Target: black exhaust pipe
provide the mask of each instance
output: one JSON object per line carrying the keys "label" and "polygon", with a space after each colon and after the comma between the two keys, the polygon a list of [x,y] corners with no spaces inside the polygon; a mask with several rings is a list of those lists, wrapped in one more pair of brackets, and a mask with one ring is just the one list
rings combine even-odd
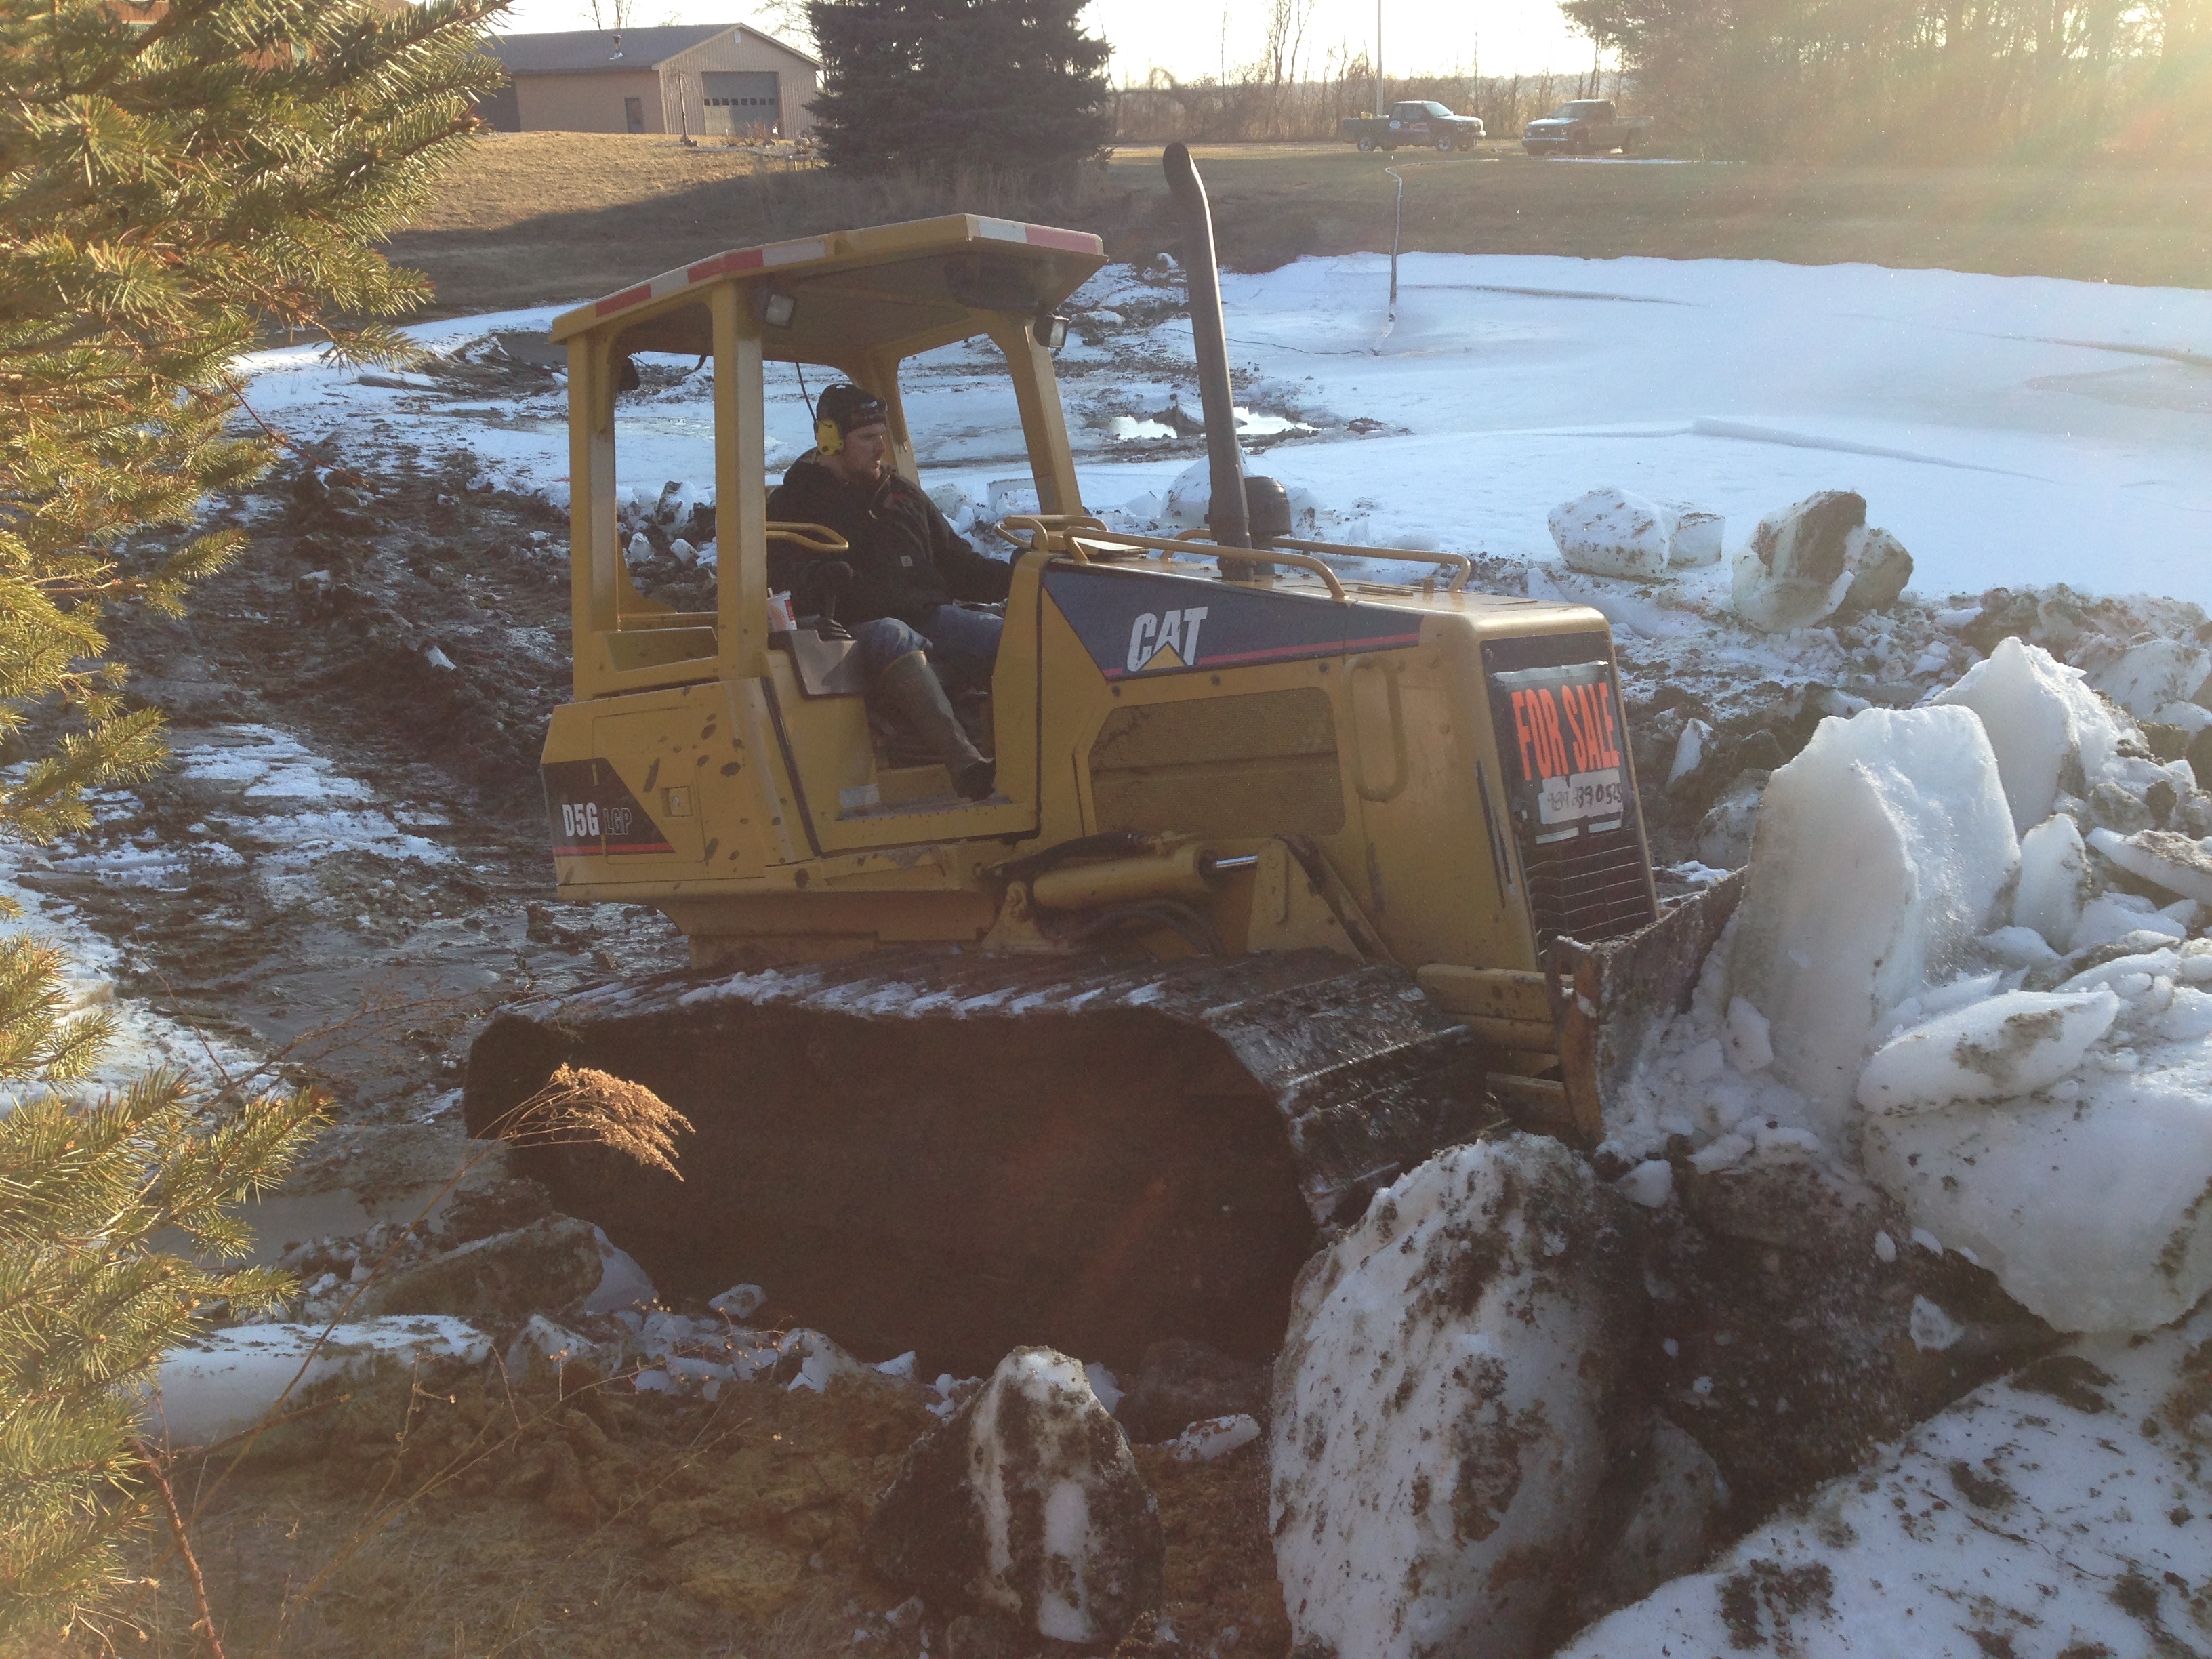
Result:
{"label": "black exhaust pipe", "polygon": [[[1178,141],[1166,146],[1163,159],[1167,185],[1182,221],[1185,270],[1210,468],[1209,530],[1218,545],[1248,549],[1252,546],[1244,475],[1236,434],[1232,389],[1221,304],[1213,234],[1206,191],[1186,145]],[[1224,560],[1224,574],[1237,580],[1253,580],[1272,574],[1272,567]]]}

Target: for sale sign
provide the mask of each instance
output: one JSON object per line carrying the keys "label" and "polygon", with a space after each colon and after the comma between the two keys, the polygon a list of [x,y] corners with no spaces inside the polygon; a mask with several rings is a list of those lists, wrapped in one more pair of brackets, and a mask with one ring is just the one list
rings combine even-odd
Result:
{"label": "for sale sign", "polygon": [[1607,663],[1594,662],[1493,672],[1490,677],[1497,728],[1516,816],[1535,844],[1563,842],[1589,832],[1618,830],[1624,821],[1626,768],[1622,751],[1623,731]]}

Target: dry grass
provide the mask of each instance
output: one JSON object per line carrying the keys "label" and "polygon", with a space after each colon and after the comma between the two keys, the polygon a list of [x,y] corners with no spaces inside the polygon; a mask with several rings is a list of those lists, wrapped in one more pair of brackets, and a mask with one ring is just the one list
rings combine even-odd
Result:
{"label": "dry grass", "polygon": [[[1407,248],[1451,252],[1771,258],[1811,264],[1850,261],[2194,288],[2212,283],[2212,173],[2092,168],[1921,168],[1596,165],[1534,161],[1494,143],[1476,157],[1405,152]],[[1127,149],[1079,189],[1037,198],[981,171],[939,179],[856,179],[760,161],[746,152],[647,136],[540,133],[490,136],[450,175],[442,198],[392,242],[393,255],[433,276],[442,313],[588,298],[725,248],[836,228],[968,210],[1060,223],[1101,233],[1117,257],[1146,253],[1171,243],[1157,150]],[[1225,260],[1241,269],[1266,269],[1300,255],[1388,248],[1394,195],[1386,157],[1328,143],[1200,146]]]}
{"label": "dry grass", "polygon": [[481,1139],[501,1140],[520,1149],[599,1145],[623,1154],[637,1163],[684,1179],[677,1165],[676,1134],[693,1133],[690,1122],[645,1085],[592,1068],[562,1064],[540,1089],[492,1123]]}

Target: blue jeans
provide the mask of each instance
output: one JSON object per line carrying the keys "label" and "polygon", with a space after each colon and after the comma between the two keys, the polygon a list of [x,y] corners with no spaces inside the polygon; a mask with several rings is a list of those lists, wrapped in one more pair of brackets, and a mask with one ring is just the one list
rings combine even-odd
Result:
{"label": "blue jeans", "polygon": [[856,626],[852,629],[870,684],[896,659],[915,651],[927,651],[940,678],[951,690],[989,690],[1004,619],[999,613],[944,604],[931,610],[920,629],[895,617],[878,618]]}

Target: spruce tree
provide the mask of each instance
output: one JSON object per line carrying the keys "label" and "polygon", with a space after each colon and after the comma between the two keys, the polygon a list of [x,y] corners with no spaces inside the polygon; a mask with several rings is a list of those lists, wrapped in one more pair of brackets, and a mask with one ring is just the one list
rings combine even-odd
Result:
{"label": "spruce tree", "polygon": [[[426,198],[438,171],[476,125],[469,106],[500,78],[482,46],[495,0],[432,0],[423,6],[331,0],[0,0],[0,740],[25,767],[0,775],[0,836],[40,841],[88,823],[87,789],[143,776],[164,757],[159,714],[124,705],[125,666],[109,658],[101,618],[118,605],[177,611],[190,586],[236,555],[236,532],[189,533],[201,499],[255,477],[273,459],[276,441],[250,421],[231,368],[240,351],[270,338],[321,337],[350,360],[404,362],[411,354],[391,323],[428,295],[423,278],[389,265],[374,245]],[[190,1330],[204,1303],[264,1304],[280,1286],[271,1275],[196,1265],[237,1260],[245,1240],[230,1205],[283,1171],[315,1114],[305,1097],[226,1103],[198,1099],[178,1076],[148,1076],[99,1101],[67,1085],[92,1068],[109,1033],[105,1018],[67,1013],[59,954],[20,933],[0,938],[0,1632],[55,1632],[96,1611],[117,1571],[119,1542],[144,1514],[134,1450],[137,1394],[155,1359]],[[164,1227],[191,1239],[192,1261],[156,1247]]]}
{"label": "spruce tree", "polygon": [[823,63],[822,91],[812,107],[824,155],[833,167],[873,173],[898,166],[936,172],[963,165],[1027,175],[1060,176],[1106,152],[1115,130],[1110,88],[1104,71],[1111,47],[1078,25],[1085,0],[810,0],[808,12]]}

